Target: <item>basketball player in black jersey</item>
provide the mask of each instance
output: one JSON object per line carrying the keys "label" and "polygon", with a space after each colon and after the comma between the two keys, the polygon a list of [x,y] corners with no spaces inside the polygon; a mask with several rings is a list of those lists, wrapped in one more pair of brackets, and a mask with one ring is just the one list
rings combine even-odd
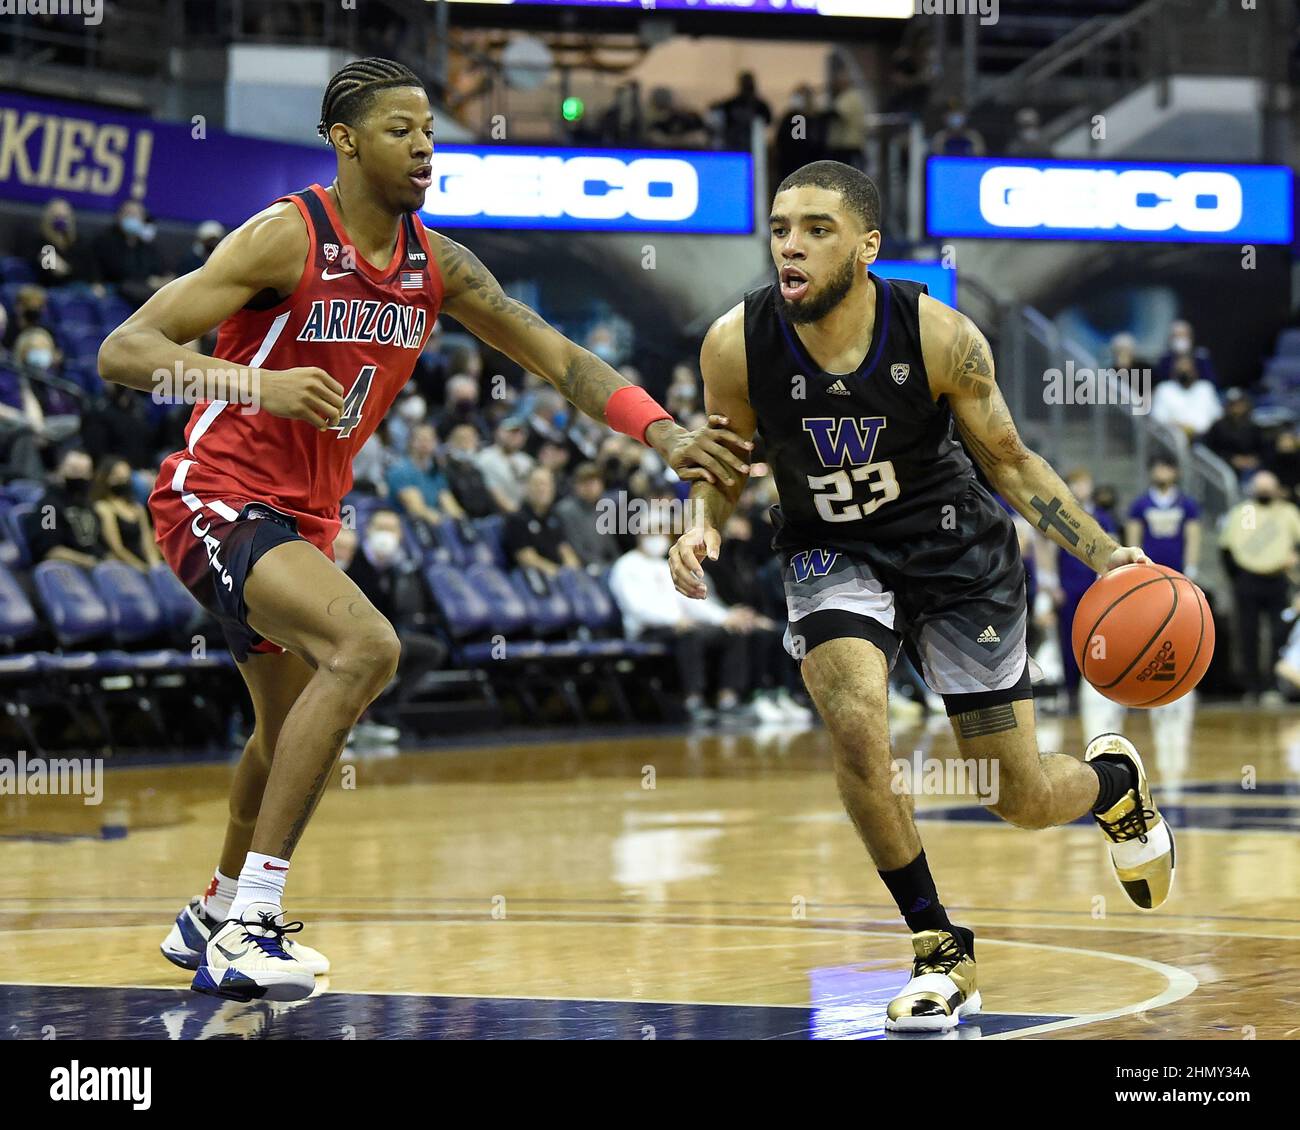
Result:
{"label": "basketball player in black jersey", "polygon": [[[867,850],[913,935],[913,977],[888,1007],[888,1029],[945,1030],[980,1009],[972,930],[950,922],[936,890],[913,818],[911,795],[893,791],[886,695],[889,670],[905,645],[931,688],[943,696],[963,759],[997,759],[999,790],[993,809],[1003,820],[1030,830],[1063,825],[1091,811],[1108,839],[1112,865],[1125,892],[1139,908],[1154,909],[1168,897],[1174,863],[1173,840],[1150,795],[1143,764],[1132,744],[1115,734],[1091,741],[1083,758],[1038,752],[1027,651],[1025,576],[1012,521],[972,472],[972,457],[1005,500],[1059,545],[1100,573],[1146,558],[1137,549],[1119,546],[1078,503],[1046,461],[1024,447],[995,380],[988,344],[970,319],[930,297],[920,284],[885,280],[869,272],[880,246],[878,193],[868,177],[844,164],[821,160],[792,173],[778,188],[771,214],[771,249],[779,281],[752,293],[713,324],[702,345],[701,363],[707,406],[744,438],[761,433],[779,492],[774,548],[782,555],[789,616],[786,643],[832,736],[838,788]],[[704,597],[703,559],[717,557],[723,527],[744,486],[692,485],[692,522],[669,554],[675,585],[687,596]]]}

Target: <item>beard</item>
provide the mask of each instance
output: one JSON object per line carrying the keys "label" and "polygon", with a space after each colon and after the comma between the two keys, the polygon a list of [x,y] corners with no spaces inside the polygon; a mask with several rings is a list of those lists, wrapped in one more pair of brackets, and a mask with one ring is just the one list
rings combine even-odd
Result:
{"label": "beard", "polygon": [[787,320],[793,324],[806,324],[821,320],[843,301],[853,284],[856,271],[856,253],[850,255],[839,269],[832,275],[819,292],[810,294],[795,302],[788,301],[778,288],[777,295]]}

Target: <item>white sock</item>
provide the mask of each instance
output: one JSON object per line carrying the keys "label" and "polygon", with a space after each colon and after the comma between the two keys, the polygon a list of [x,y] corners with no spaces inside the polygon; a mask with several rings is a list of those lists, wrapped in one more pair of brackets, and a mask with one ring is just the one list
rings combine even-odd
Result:
{"label": "white sock", "polygon": [[238,884],[236,879],[225,875],[217,868],[207,889],[201,899],[201,908],[205,914],[219,922],[228,918],[231,905],[236,893]]}
{"label": "white sock", "polygon": [[249,851],[239,877],[238,888],[229,911],[228,918],[239,919],[252,903],[271,903],[280,911],[289,864],[288,860]]}

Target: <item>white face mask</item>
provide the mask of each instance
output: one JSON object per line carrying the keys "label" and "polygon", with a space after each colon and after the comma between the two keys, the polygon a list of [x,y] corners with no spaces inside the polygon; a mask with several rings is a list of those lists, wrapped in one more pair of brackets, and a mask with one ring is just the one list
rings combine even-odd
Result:
{"label": "white face mask", "polygon": [[423,420],[426,414],[426,405],[424,399],[417,395],[409,398],[403,402],[400,411],[403,419],[412,423]]}
{"label": "white face mask", "polygon": [[650,557],[661,558],[667,555],[669,547],[669,540],[667,536],[661,535],[649,535],[641,539],[640,546],[641,551]]}
{"label": "white face mask", "polygon": [[1179,335],[1172,338],[1170,342],[1172,352],[1180,355],[1184,355],[1191,352],[1192,346],[1191,338],[1183,335]]}
{"label": "white face mask", "polygon": [[400,545],[400,535],[396,532],[389,530],[376,530],[368,533],[366,540],[367,555],[374,559],[381,561],[389,561],[397,556]]}

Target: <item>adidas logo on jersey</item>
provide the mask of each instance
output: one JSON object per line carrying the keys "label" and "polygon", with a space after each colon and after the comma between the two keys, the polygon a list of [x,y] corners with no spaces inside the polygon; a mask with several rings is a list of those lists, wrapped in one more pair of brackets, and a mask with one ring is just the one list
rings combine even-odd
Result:
{"label": "adidas logo on jersey", "polygon": [[997,644],[1001,642],[1000,636],[990,624],[979,635],[976,642],[983,644]]}
{"label": "adidas logo on jersey", "polygon": [[826,390],[829,394],[842,395],[852,395],[842,380],[835,380]]}

